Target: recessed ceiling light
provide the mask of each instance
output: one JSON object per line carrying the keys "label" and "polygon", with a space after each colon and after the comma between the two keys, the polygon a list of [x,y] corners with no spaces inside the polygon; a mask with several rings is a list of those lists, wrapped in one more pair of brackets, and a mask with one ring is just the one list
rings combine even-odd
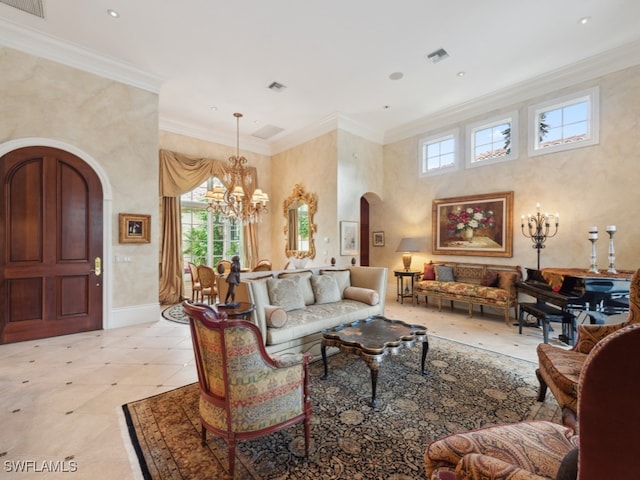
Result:
{"label": "recessed ceiling light", "polygon": [[390,73],[389,78],[392,80],[397,80],[402,79],[404,75],[403,74],[402,72],[395,72],[391,74]]}
{"label": "recessed ceiling light", "polygon": [[219,108],[215,106],[211,106],[210,109],[212,111],[217,111],[218,109]]}
{"label": "recessed ceiling light", "polygon": [[462,77],[465,76],[466,72],[462,71],[459,71],[457,74],[458,77]]}
{"label": "recessed ceiling light", "polygon": [[591,21],[591,17],[590,16],[586,16],[579,19],[578,23],[582,25],[585,25]]}
{"label": "recessed ceiling light", "polygon": [[385,105],[384,104],[383,109],[390,109],[390,105]]}
{"label": "recessed ceiling light", "polygon": [[111,17],[115,18],[119,18],[120,16],[120,14],[116,11],[112,9],[108,9],[107,12]]}

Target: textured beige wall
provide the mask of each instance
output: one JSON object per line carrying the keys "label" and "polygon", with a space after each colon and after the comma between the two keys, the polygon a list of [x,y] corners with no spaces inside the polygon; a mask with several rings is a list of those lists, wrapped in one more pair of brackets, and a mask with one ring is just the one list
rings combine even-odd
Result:
{"label": "textured beige wall", "polygon": [[[13,140],[29,137],[49,139],[73,146],[95,159],[106,173],[113,193],[112,234],[112,256],[128,256],[131,263],[115,263],[105,258],[104,266],[111,275],[113,287],[113,307],[117,308],[158,303],[158,149],[158,98],[155,94],[4,47],[0,47],[0,144]],[[118,245],[118,212],[152,214],[151,244]]]}
{"label": "textured beige wall", "polygon": [[315,193],[317,200],[317,210],[314,221],[318,228],[314,236],[316,251],[316,257],[308,262],[308,266],[327,265],[331,257],[339,258],[339,242],[336,225],[337,209],[337,131],[334,131],[272,156],[272,165],[274,216],[272,241],[273,247],[272,255],[274,267],[282,268],[286,264],[284,227],[286,223],[283,210],[283,202],[292,192],[297,183],[307,192]]}
{"label": "textured beige wall", "polygon": [[[598,265],[602,269],[607,267],[608,243],[604,230],[606,225],[615,224],[618,230],[615,236],[616,264],[617,268],[632,269],[640,268],[640,245],[637,240],[640,231],[636,213],[639,207],[640,153],[640,67],[634,67],[567,89],[504,108],[505,112],[516,108],[520,113],[520,147],[518,160],[419,179],[417,161],[420,135],[384,146],[384,201],[374,207],[371,217],[371,230],[385,230],[387,243],[385,247],[372,249],[372,264],[401,269],[401,257],[395,250],[402,235],[421,238],[422,251],[414,256],[412,268],[420,268],[423,262],[437,259],[432,253],[432,199],[513,190],[515,194],[514,209],[513,258],[464,256],[441,256],[442,259],[536,266],[536,254],[531,241],[523,236],[520,229],[520,215],[535,211],[536,202],[540,202],[543,211],[560,212],[560,228],[556,237],[549,239],[541,254],[541,267],[589,267],[591,247],[586,235],[591,224],[598,226],[601,233],[597,246]],[[527,106],[596,85],[600,86],[600,143],[594,146],[528,158],[527,153]],[[457,123],[442,125],[443,129],[458,127],[463,135],[466,124],[496,115],[497,110],[478,117],[472,117]]]}
{"label": "textured beige wall", "polygon": [[[271,175],[271,157],[241,150],[240,154],[246,158],[248,166],[256,167],[258,174],[258,186],[271,197],[268,206],[268,212],[263,215],[263,220],[258,225],[259,247],[258,258],[271,258],[272,245],[271,240],[271,232],[274,218],[279,218],[280,210],[273,201]],[[228,158],[236,154],[236,148],[169,132],[160,131],[160,148],[177,152],[190,156],[208,158],[226,162]]]}

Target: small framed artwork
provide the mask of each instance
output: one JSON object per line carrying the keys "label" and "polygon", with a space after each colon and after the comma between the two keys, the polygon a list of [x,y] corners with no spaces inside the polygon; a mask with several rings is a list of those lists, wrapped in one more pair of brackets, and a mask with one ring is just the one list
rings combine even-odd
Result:
{"label": "small framed artwork", "polygon": [[508,257],[512,257],[512,240],[513,236],[512,221],[512,212],[514,195],[513,191],[474,195],[434,200],[432,213],[433,243],[433,253],[444,255],[466,255]]}
{"label": "small framed artwork", "polygon": [[119,243],[150,243],[150,226],[151,216],[149,215],[121,213],[119,216]]}
{"label": "small framed artwork", "polygon": [[376,232],[372,232],[372,245],[375,247],[381,247],[385,245],[384,235],[384,231],[374,231]]}
{"label": "small framed artwork", "polygon": [[348,221],[340,221],[341,256],[348,256],[359,255],[359,235],[358,222]]}

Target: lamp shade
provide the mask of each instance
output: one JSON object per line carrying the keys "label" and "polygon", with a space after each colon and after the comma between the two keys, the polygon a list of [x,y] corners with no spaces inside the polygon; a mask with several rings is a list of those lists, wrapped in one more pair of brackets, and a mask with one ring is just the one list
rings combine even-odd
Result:
{"label": "lamp shade", "polygon": [[418,244],[415,238],[406,237],[401,239],[396,252],[419,252]]}
{"label": "lamp shade", "polygon": [[402,252],[403,256],[402,258],[404,267],[407,272],[410,270],[411,262],[412,260],[410,252],[419,252],[418,243],[415,238],[406,237],[401,239],[400,243],[397,248],[396,252]]}

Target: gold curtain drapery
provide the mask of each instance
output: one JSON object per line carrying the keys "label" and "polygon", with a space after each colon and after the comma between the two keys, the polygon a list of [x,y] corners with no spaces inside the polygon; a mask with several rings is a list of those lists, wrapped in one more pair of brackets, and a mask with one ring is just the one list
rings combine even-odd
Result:
{"label": "gold curtain drapery", "polygon": [[[179,197],[183,194],[189,192],[212,176],[217,177],[227,189],[228,185],[224,179],[225,173],[229,171],[229,167],[226,161],[199,157],[193,157],[167,150],[161,149],[159,153],[159,186],[161,202],[160,210],[162,223],[161,227],[160,278],[159,299],[162,304],[174,304],[181,301],[184,289],[183,280],[183,258],[181,248],[182,237],[180,204]],[[243,244],[242,248],[244,256],[251,267],[258,257],[257,228],[256,224],[250,224],[244,227]],[[257,186],[257,172],[255,167],[246,167],[252,177],[246,193],[251,195]]]}

